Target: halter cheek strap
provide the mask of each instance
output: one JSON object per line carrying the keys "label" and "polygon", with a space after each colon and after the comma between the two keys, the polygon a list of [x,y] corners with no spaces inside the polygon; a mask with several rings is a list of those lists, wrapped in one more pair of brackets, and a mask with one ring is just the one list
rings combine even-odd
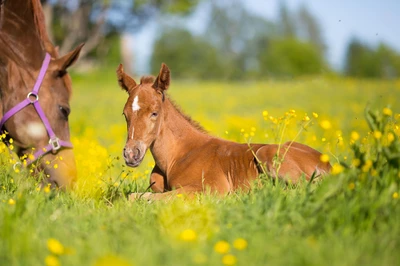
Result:
{"label": "halter cheek strap", "polygon": [[38,158],[51,151],[55,152],[62,147],[69,148],[73,148],[72,144],[68,141],[64,141],[59,139],[55,134],[49,122],[40,105],[39,100],[39,91],[50,62],[51,57],[47,52],[40,70],[39,75],[32,91],[28,93],[26,98],[21,102],[8,111],[3,117],[0,122],[0,130],[7,120],[14,115],[27,106],[32,104],[42,121],[45,127],[49,137],[49,144],[34,153],[34,159],[32,160],[28,158],[27,163],[28,165]]}

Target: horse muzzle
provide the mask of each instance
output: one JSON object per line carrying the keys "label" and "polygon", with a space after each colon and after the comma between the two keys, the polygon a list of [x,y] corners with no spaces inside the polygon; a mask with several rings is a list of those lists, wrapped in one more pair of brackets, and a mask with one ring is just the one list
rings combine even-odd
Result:
{"label": "horse muzzle", "polygon": [[123,154],[125,161],[126,165],[130,167],[136,167],[140,165],[144,158],[146,150],[145,145],[141,143],[137,143],[136,145],[130,146],[127,145],[124,147]]}

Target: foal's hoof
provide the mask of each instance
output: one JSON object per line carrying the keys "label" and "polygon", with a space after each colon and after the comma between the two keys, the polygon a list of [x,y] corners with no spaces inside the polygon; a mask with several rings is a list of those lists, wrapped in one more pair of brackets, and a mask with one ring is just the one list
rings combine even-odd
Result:
{"label": "foal's hoof", "polygon": [[146,193],[132,193],[128,196],[128,200],[131,201],[136,201],[142,199],[150,200],[151,198],[152,193],[148,192],[144,192]]}

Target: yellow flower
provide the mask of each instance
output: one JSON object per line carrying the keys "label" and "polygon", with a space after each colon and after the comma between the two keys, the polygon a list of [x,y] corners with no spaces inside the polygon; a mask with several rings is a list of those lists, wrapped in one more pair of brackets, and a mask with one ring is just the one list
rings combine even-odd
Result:
{"label": "yellow flower", "polygon": [[379,131],[374,131],[374,133],[373,134],[376,139],[380,139],[382,137],[382,133]]}
{"label": "yellow flower", "polygon": [[394,134],[391,132],[390,131],[387,135],[388,142],[389,144],[393,142],[395,138]]}
{"label": "yellow flower", "polygon": [[372,162],[371,160],[367,160],[363,166],[362,167],[362,171],[364,172],[368,172],[369,170],[372,166]]}
{"label": "yellow flower", "polygon": [[17,202],[13,199],[11,197],[8,201],[8,204],[11,205],[15,205],[16,203]]}
{"label": "yellow flower", "polygon": [[45,187],[44,187],[43,191],[46,193],[49,193],[51,191],[50,184],[49,184]]}
{"label": "yellow flower", "polygon": [[191,229],[187,229],[183,231],[180,235],[180,239],[184,241],[191,242],[195,241],[197,239],[197,235],[195,231]]}
{"label": "yellow flower", "polygon": [[355,131],[352,131],[351,134],[351,140],[355,141],[359,139],[360,137],[359,133]]}
{"label": "yellow flower", "polygon": [[267,117],[269,113],[267,112],[269,111],[264,110],[262,113],[263,117]]}
{"label": "yellow flower", "polygon": [[243,250],[247,248],[248,244],[246,240],[242,238],[237,238],[233,243],[234,248],[236,248],[238,250]]}
{"label": "yellow flower", "polygon": [[356,158],[352,160],[352,165],[356,167],[357,167],[361,164],[361,160],[357,158]]}
{"label": "yellow flower", "polygon": [[56,255],[60,255],[64,254],[65,249],[63,245],[56,239],[52,238],[49,238],[47,241],[47,245],[48,249],[51,253]]}
{"label": "yellow flower", "polygon": [[227,241],[221,240],[222,241],[218,241],[214,246],[215,253],[216,252],[221,254],[225,254],[228,253],[230,249],[230,245]]}
{"label": "yellow flower", "polygon": [[391,109],[389,108],[384,108],[383,110],[383,114],[387,116],[392,116],[392,114],[393,114]]}
{"label": "yellow flower", "polygon": [[224,255],[222,259],[222,263],[225,265],[235,265],[237,263],[237,259],[234,255],[228,254],[226,255]]}
{"label": "yellow flower", "polygon": [[355,188],[355,185],[352,181],[348,186],[349,189],[352,190]]}
{"label": "yellow flower", "polygon": [[332,125],[330,121],[325,119],[326,120],[322,120],[320,123],[320,125],[323,129],[327,130],[333,127],[332,126]]}
{"label": "yellow flower", "polygon": [[13,145],[9,145],[9,149],[12,150],[14,149],[14,146]]}
{"label": "yellow flower", "polygon": [[312,114],[314,118],[318,118],[318,114],[314,112]]}
{"label": "yellow flower", "polygon": [[9,140],[10,145],[11,144],[13,143],[13,139],[11,137]]}
{"label": "yellow flower", "polygon": [[310,119],[308,115],[306,115],[303,117],[303,121],[309,121]]}
{"label": "yellow flower", "polygon": [[56,169],[58,168],[58,164],[54,164],[53,168]]}
{"label": "yellow flower", "polygon": [[342,171],[343,173],[344,168],[341,164],[337,163],[335,163],[332,167],[331,172],[333,175],[337,175],[341,173]]}
{"label": "yellow flower", "polygon": [[57,257],[53,255],[48,255],[47,257],[46,255],[45,261],[45,265],[48,266],[59,266],[60,264],[58,257]]}
{"label": "yellow flower", "polygon": [[126,260],[121,258],[114,255],[106,255],[106,256],[99,258],[94,264],[94,266],[131,266],[131,264],[127,261]]}
{"label": "yellow flower", "polygon": [[398,192],[394,192],[392,196],[393,199],[398,199],[399,197],[399,193]]}
{"label": "yellow flower", "polygon": [[329,155],[325,154],[322,154],[320,157],[320,161],[325,163],[329,162]]}

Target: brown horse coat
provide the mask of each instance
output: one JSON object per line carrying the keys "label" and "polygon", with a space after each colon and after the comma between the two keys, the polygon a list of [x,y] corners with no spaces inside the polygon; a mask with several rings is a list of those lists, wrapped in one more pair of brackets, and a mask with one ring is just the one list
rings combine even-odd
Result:
{"label": "brown horse coat", "polygon": [[[124,108],[124,114],[127,120],[128,132],[127,142],[124,149],[124,158],[128,166],[136,167],[141,163],[147,149],[150,149],[156,164],[152,172],[150,179],[153,191],[158,193],[147,193],[143,196],[152,199],[160,199],[172,194],[201,192],[209,189],[213,192],[224,194],[239,189],[249,189],[251,183],[264,171],[273,178],[278,178],[290,182],[296,182],[304,175],[305,179],[310,179],[312,175],[319,176],[330,171],[330,163],[321,163],[320,158],[321,153],[305,145],[294,142],[288,142],[280,146],[276,144],[241,144],[213,137],[208,134],[189,118],[182,113],[165,95],[170,83],[170,71],[164,63],[154,83],[150,78],[143,78],[139,85],[123,71],[122,64],[117,70],[118,80],[121,87],[128,92],[129,96]],[[131,198],[136,198],[138,194],[133,194]]]}

